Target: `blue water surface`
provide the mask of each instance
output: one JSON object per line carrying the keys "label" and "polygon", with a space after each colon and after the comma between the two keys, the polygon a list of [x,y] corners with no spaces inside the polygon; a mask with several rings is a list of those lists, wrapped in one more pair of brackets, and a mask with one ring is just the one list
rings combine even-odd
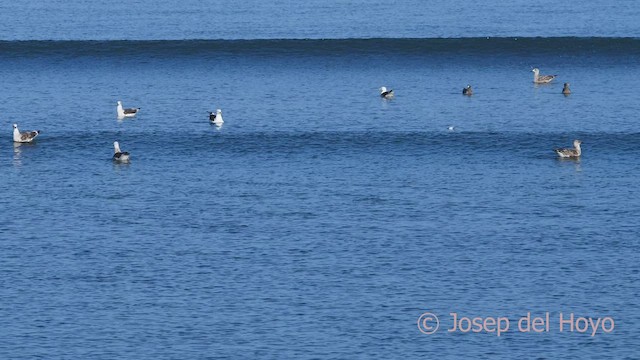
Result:
{"label": "blue water surface", "polygon": [[598,0],[585,0],[578,3],[566,1],[544,0],[538,1],[514,0],[507,2],[495,0],[467,2],[404,0],[406,1],[366,0],[247,1],[199,0],[137,0],[121,1],[55,0],[48,1],[16,0],[0,2],[0,40],[52,39],[87,39],[91,40],[140,39],[214,39],[299,38],[414,38],[500,36],[579,36],[640,37],[640,6],[633,0],[604,1]]}
{"label": "blue water surface", "polygon": [[[178,8],[172,2],[101,4],[77,1],[40,3],[21,1],[0,6],[0,32],[1,126],[6,131],[0,142],[0,352],[1,359],[206,359],[229,358],[291,359],[535,358],[632,359],[640,357],[638,300],[640,201],[636,195],[640,168],[637,86],[640,81],[637,40],[618,37],[637,36],[633,2],[529,5],[498,6],[373,2],[301,3],[292,14],[289,2],[228,4],[185,2]],[[452,311],[468,317],[509,317],[512,329],[499,337],[494,333],[450,333]],[[298,38],[321,37],[327,41],[181,42],[19,42],[15,39],[67,39]],[[614,319],[615,330],[595,334],[559,330],[559,314]],[[517,321],[528,314],[551,317],[548,333],[517,332]],[[43,131],[33,144],[13,144],[10,137],[12,124]],[[552,149],[583,140],[581,160],[558,160]],[[440,316],[440,329],[430,336],[419,332],[417,320],[426,311]],[[116,100],[142,109],[137,117],[118,122],[115,111]],[[424,37],[465,37],[469,32],[507,36],[503,39],[406,40]],[[533,85],[532,66],[559,77],[550,85]],[[111,162],[113,140],[132,156],[130,165]],[[207,112],[221,107],[226,122],[219,128],[209,124]],[[382,37],[385,26],[391,39],[341,42],[333,38]],[[394,88],[396,99],[380,99],[378,87]],[[565,8],[592,18],[591,24],[573,16],[567,24]],[[525,10],[545,13],[550,14],[525,23]],[[486,15],[489,9],[506,14],[499,24]],[[525,34],[574,38],[513,38]],[[562,83],[570,82],[573,94],[562,96]],[[468,83],[476,92],[469,98],[460,93]],[[424,29],[422,21],[433,21],[439,32]],[[8,14],[21,10],[26,14],[21,21]],[[343,18],[319,16],[341,10]],[[386,16],[371,17],[383,8]]]}

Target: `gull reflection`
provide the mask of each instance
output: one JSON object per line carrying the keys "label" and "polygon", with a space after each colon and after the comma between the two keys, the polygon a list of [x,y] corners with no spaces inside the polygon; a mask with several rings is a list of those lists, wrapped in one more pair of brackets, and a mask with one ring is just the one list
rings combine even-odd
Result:
{"label": "gull reflection", "polygon": [[581,166],[581,159],[580,157],[574,158],[563,158],[560,157],[556,158],[559,164],[567,164],[567,167],[569,164],[573,164],[576,171],[576,172],[580,172],[582,171]]}
{"label": "gull reflection", "polygon": [[23,166],[22,165],[22,151],[21,146],[28,144],[26,143],[22,143],[14,142],[13,145],[14,154],[13,155],[13,165],[17,167]]}

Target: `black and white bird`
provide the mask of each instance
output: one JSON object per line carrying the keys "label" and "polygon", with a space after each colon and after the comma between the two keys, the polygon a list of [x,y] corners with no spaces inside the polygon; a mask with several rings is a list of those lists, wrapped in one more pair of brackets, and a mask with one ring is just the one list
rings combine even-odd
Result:
{"label": "black and white bird", "polygon": [[379,89],[380,91],[380,95],[382,98],[389,99],[393,98],[394,96],[393,90],[386,90],[388,89],[384,86]]}
{"label": "black and white bird", "polygon": [[120,120],[126,117],[134,117],[139,112],[140,108],[123,108],[122,103],[121,101],[117,101],[117,116]]}
{"label": "black and white bird", "polygon": [[577,139],[573,141],[574,148],[573,149],[567,148],[563,148],[555,149],[553,150],[557,153],[559,157],[564,158],[579,158],[581,155],[581,140]]}
{"label": "black and white bird", "polygon": [[539,68],[535,68],[531,70],[534,74],[534,83],[539,84],[544,84],[549,83],[557,77],[557,75],[539,75]]}
{"label": "black and white bird", "polygon": [[33,141],[39,134],[41,130],[30,131],[20,132],[18,128],[17,124],[13,124],[13,140],[14,142],[23,143],[29,143]]}
{"label": "black and white bird", "polygon": [[119,144],[116,140],[113,144],[114,146],[114,150],[113,161],[120,162],[128,162],[130,158],[130,154],[127,152],[121,152],[119,145]]}
{"label": "black and white bird", "polygon": [[222,115],[222,111],[221,109],[217,109],[216,112],[217,113],[209,112],[209,119],[211,123],[216,125],[221,126],[224,122]]}
{"label": "black and white bird", "polygon": [[462,91],[462,94],[465,95],[469,96],[473,95],[473,91],[471,87],[471,85],[467,85]]}

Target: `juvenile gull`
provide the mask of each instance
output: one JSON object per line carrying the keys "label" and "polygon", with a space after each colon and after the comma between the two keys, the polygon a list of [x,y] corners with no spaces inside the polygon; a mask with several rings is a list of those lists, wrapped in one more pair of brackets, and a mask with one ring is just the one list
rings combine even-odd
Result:
{"label": "juvenile gull", "polygon": [[141,108],[123,108],[122,103],[121,101],[117,101],[117,117],[120,119],[127,117],[133,117],[137,114],[140,109]]}
{"label": "juvenile gull", "polygon": [[551,82],[558,75],[539,75],[539,68],[535,68],[531,70],[534,74],[534,83],[539,84],[545,84]]}
{"label": "juvenile gull", "polygon": [[393,90],[386,90],[388,89],[384,86],[379,89],[380,91],[380,95],[382,98],[389,99],[394,97],[394,95]]}
{"label": "juvenile gull", "polygon": [[17,124],[13,124],[13,140],[14,142],[23,143],[29,143],[33,141],[39,134],[41,130],[30,131],[20,132],[17,126]]}
{"label": "juvenile gull", "polygon": [[465,95],[469,96],[473,95],[473,91],[471,87],[471,85],[467,85],[467,87],[466,87],[462,90],[462,94]]}
{"label": "juvenile gull", "polygon": [[571,91],[569,87],[570,84],[568,83],[564,83],[564,88],[563,86],[562,94],[567,95],[571,94]]}
{"label": "juvenile gull", "polygon": [[128,162],[130,158],[130,154],[127,152],[121,152],[119,145],[119,144],[116,140],[113,145],[114,145],[114,151],[113,160],[117,162]]}
{"label": "juvenile gull", "polygon": [[209,119],[211,123],[219,126],[223,124],[224,122],[221,109],[217,109],[216,112],[217,113],[209,112]]}
{"label": "juvenile gull", "polygon": [[574,147],[574,149],[564,148],[559,148],[554,150],[558,155],[559,157],[564,158],[579,158],[581,155],[581,140],[576,139],[573,143]]}

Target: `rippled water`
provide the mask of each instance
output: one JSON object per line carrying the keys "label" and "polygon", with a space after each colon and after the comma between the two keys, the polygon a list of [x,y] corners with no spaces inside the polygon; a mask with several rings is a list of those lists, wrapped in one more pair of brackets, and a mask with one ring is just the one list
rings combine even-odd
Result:
{"label": "rippled water", "polygon": [[289,0],[228,2],[220,0],[181,0],[133,0],[117,2],[104,2],[81,0],[53,0],[49,1],[16,0],[1,2],[0,7],[0,39],[212,39],[297,38],[358,38],[379,37],[396,38],[504,36],[602,36],[613,37],[640,36],[639,26],[640,8],[635,0],[620,0],[613,2],[597,0],[584,0],[579,3],[544,0],[534,2],[525,0],[468,2],[463,3],[440,0],[426,2],[417,0],[394,1],[376,0],[327,1],[319,0],[293,1]]}
{"label": "rippled water", "polygon": [[[6,132],[0,143],[0,176],[5,191],[0,192],[0,358],[137,359],[180,358],[452,358],[638,358],[638,247],[640,203],[637,199],[640,134],[636,118],[640,106],[632,92],[640,81],[639,40],[631,38],[374,39],[370,40],[268,41],[15,42],[13,38],[58,38],[45,17],[42,31],[19,25],[11,37],[0,32],[0,97],[3,101],[0,123]],[[145,39],[149,30],[168,29],[165,1],[143,16],[148,26],[106,27],[102,36],[94,36],[97,27],[79,28],[76,17],[60,27],[75,29],[63,37],[99,39],[134,33]],[[507,316],[513,329],[505,334],[448,333],[451,311],[467,316]],[[615,319],[615,331],[596,335],[558,331],[558,315],[571,314]],[[516,321],[528,312],[551,315],[550,332],[537,334],[515,332]],[[570,145],[576,137],[583,141],[584,156],[578,161],[559,161],[551,149]],[[23,129],[43,130],[34,144],[12,144],[10,134],[14,121]],[[441,330],[424,336],[416,326],[419,315],[428,311],[441,317]],[[633,11],[617,12],[624,2],[608,9],[619,25],[606,34],[619,34],[636,25],[624,21]],[[115,101],[143,108],[135,119],[116,120]],[[111,159],[113,140],[132,155],[131,164],[114,164]],[[533,86],[531,67],[559,77],[551,85]],[[296,21],[316,24],[286,13],[283,31],[298,38]],[[226,123],[220,128],[209,125],[207,111],[222,108]],[[190,36],[200,25],[172,30],[156,39]],[[104,19],[104,5],[91,5],[84,18]],[[394,101],[381,100],[377,89],[384,84],[397,92]],[[200,17],[188,0],[180,14],[191,20]],[[304,3],[298,11],[322,12],[320,4]],[[262,27],[264,37],[280,37],[269,22]],[[52,2],[53,14],[78,4]],[[235,37],[223,31],[219,38],[251,38],[253,28]],[[466,83],[475,87],[472,98],[460,95]],[[564,97],[561,83],[570,82],[574,94]],[[252,23],[259,12],[252,8],[243,19]],[[355,36],[378,33],[354,26]],[[34,4],[36,14],[46,5]]]}

